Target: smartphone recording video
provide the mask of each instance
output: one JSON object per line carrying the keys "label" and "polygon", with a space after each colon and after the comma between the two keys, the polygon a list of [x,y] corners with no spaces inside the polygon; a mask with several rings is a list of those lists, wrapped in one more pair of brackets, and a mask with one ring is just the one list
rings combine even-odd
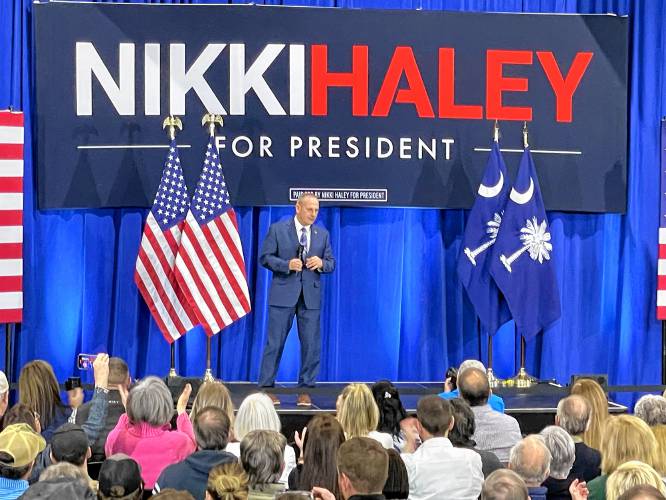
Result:
{"label": "smartphone recording video", "polygon": [[93,368],[93,363],[96,359],[96,355],[92,354],[81,354],[83,353],[77,355],[77,363],[78,369],[83,370],[88,370]]}

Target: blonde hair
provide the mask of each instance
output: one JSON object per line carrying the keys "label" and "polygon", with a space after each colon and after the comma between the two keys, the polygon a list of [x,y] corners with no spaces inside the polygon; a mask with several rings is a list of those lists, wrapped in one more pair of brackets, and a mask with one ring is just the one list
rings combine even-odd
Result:
{"label": "blonde hair", "polygon": [[631,488],[638,485],[649,485],[657,488],[662,495],[666,495],[666,488],[659,474],[649,465],[640,461],[629,461],[618,466],[616,470],[609,476],[606,487],[606,500],[616,500],[625,492]]}
{"label": "blonde hair", "polygon": [[222,382],[216,380],[212,382],[206,382],[201,385],[193,402],[190,414],[190,420],[194,422],[198,413],[204,408],[208,406],[212,406],[218,408],[224,412],[229,419],[231,429],[233,429],[234,421],[234,406],[227,388]]}
{"label": "blonde hair", "polygon": [[652,466],[657,462],[657,442],[654,434],[647,424],[637,417],[625,415],[608,418],[600,450],[602,457],[601,469],[604,474],[611,474],[622,464],[631,460],[638,460]]}
{"label": "blonde hair", "polygon": [[661,476],[666,476],[666,425],[660,424],[651,428],[656,439],[657,445],[656,461],[653,466]]}
{"label": "blonde hair", "polygon": [[28,406],[32,411],[36,411],[39,415],[42,430],[48,428],[54,419],[57,407],[63,407],[60,395],[59,385],[54,373],[52,366],[47,362],[42,360],[34,360],[24,365],[20,373],[19,380],[19,402]]}
{"label": "blonde hair", "polygon": [[248,498],[249,482],[248,476],[239,462],[235,461],[216,466],[210,471],[206,488],[209,495],[215,500],[245,500]]}
{"label": "blonde hair", "polygon": [[242,441],[245,436],[250,432],[256,430],[270,430],[280,432],[281,428],[281,423],[278,415],[270,398],[265,393],[257,393],[249,395],[245,398],[239,407],[233,428],[235,439]]}
{"label": "blonde hair", "polygon": [[588,428],[584,433],[582,437],[585,444],[595,449],[599,450],[601,446],[602,437],[604,430],[604,425],[609,417],[608,408],[608,400],[601,386],[595,380],[582,378],[576,381],[571,388],[571,395],[579,395],[586,399],[590,407],[590,415]]}
{"label": "blonde hair", "polygon": [[364,384],[359,384],[356,383],[346,386],[341,395],[341,400],[340,411],[338,415],[338,419],[343,428],[347,439],[358,437],[365,437],[372,431],[376,431],[379,421],[379,410],[370,389]]}

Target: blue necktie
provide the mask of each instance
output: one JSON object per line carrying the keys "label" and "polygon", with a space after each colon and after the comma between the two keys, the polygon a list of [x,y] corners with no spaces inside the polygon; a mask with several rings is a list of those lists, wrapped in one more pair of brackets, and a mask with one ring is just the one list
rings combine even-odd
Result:
{"label": "blue necktie", "polygon": [[307,240],[306,229],[304,226],[301,230],[301,234],[299,243],[303,248],[303,252],[302,254],[303,260],[304,262],[306,257],[307,251]]}

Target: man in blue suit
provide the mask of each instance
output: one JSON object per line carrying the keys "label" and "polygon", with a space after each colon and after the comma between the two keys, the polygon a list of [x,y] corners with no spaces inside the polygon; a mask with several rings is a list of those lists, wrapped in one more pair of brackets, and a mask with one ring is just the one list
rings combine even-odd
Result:
{"label": "man in blue suit", "polygon": [[[258,385],[263,388],[273,387],[286,339],[296,314],[301,351],[301,365],[298,384],[303,390],[298,399],[298,406],[311,406],[311,400],[306,388],[315,386],[320,364],[321,338],[320,332],[321,274],[333,272],[335,266],[335,260],[332,253],[328,231],[322,227],[313,225],[318,215],[319,203],[315,195],[306,193],[300,196],[295,207],[295,217],[272,224],[262,246],[260,257],[261,265],[272,271],[273,275],[269,297],[269,318],[267,339],[263,355]],[[273,394],[268,394],[276,405],[280,400]]]}

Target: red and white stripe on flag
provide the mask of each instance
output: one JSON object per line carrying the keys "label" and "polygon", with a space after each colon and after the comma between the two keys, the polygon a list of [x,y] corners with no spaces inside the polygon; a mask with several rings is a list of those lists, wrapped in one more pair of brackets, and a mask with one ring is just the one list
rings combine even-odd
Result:
{"label": "red and white stripe on flag", "polygon": [[666,320],[666,227],[659,227],[659,240],[658,263],[658,270],[657,303],[657,320]]}
{"label": "red and white stripe on flag", "polygon": [[23,296],[22,288],[23,266],[22,244],[23,240],[23,192],[24,158],[23,148],[24,140],[24,113],[0,111],[0,323],[22,322]]}
{"label": "red and white stripe on flag", "polygon": [[191,210],[188,212],[176,261],[176,276],[196,315],[208,335],[215,334],[228,325],[249,313],[251,309],[242,248],[234,209],[229,207],[224,213],[204,224],[199,224]]}

